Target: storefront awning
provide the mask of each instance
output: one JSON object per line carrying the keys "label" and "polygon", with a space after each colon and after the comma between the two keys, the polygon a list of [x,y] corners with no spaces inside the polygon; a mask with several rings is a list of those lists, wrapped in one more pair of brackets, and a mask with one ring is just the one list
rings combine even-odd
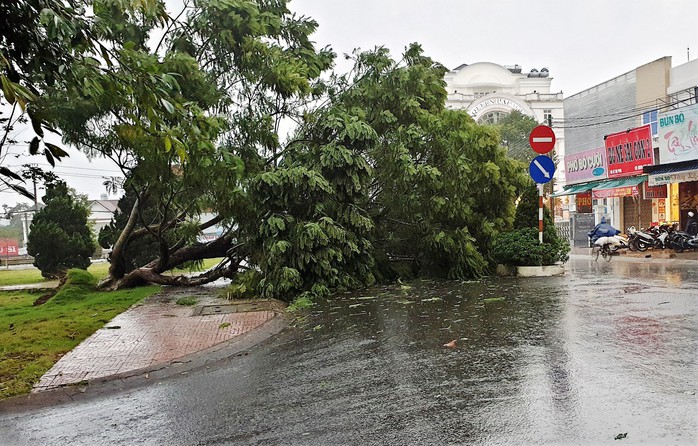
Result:
{"label": "storefront awning", "polygon": [[600,183],[602,181],[595,181],[591,182],[569,185],[564,186],[563,190],[550,195],[550,197],[556,197],[575,194],[582,193],[586,192],[590,190]]}
{"label": "storefront awning", "polygon": [[647,179],[647,177],[643,175],[639,176],[635,176],[615,179],[609,179],[592,188],[595,190],[605,190],[626,187],[630,187],[639,185]]}
{"label": "storefront awning", "polygon": [[594,187],[592,193],[593,198],[597,199],[602,198],[633,196],[638,196],[640,191],[638,185],[645,181],[648,178],[644,175],[636,176],[614,179],[610,179]]}
{"label": "storefront awning", "polygon": [[682,162],[674,163],[664,165],[644,166],[643,171],[649,175],[648,180],[648,185],[652,186],[691,181],[698,181],[698,160],[691,160]]}

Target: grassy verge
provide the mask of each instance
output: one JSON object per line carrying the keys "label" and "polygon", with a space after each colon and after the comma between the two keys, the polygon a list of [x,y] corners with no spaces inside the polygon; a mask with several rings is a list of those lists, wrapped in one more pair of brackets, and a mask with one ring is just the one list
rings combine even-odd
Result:
{"label": "grassy verge", "polygon": [[149,286],[134,289],[111,292],[98,292],[83,288],[70,290],[65,294],[60,294],[42,305],[34,307],[33,303],[41,293],[17,292],[0,292],[0,399],[29,392],[33,384],[62,356],[114,317],[142,299],[158,291],[161,287]]}
{"label": "grassy verge", "polygon": [[[5,286],[31,284],[39,283],[48,281],[42,277],[40,271],[33,267],[29,269],[17,270],[0,270],[0,286]],[[105,262],[100,263],[94,263],[87,269],[91,274],[99,279],[103,278],[108,273],[109,264]],[[203,262],[203,266],[198,270],[204,271],[214,266],[219,263],[221,259],[207,259]],[[175,270],[174,273],[188,272],[188,270]]]}

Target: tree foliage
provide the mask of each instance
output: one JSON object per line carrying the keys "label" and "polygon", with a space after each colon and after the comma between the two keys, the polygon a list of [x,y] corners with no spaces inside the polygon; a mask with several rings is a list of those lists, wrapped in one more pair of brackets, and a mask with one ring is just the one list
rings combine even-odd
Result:
{"label": "tree foliage", "polygon": [[531,132],[538,124],[535,119],[515,110],[502,118],[495,127],[498,129],[501,137],[502,143],[507,149],[509,156],[523,162],[527,166],[537,154],[531,148],[529,144],[529,136]]}
{"label": "tree foliage", "polygon": [[[335,58],[330,49],[316,49],[310,39],[318,23],[290,12],[286,1],[204,0],[186,6],[176,20],[168,17],[160,1],[95,0],[91,35],[97,37],[100,58],[72,63],[73,80],[47,86],[40,102],[50,124],[62,130],[64,141],[89,154],[109,157],[124,173],[124,196],[113,224],[103,232],[99,242],[112,248],[110,272],[101,285],[112,289],[148,282],[177,285],[203,283],[222,277],[239,278],[236,283],[263,296],[289,300],[297,296],[312,298],[401,277],[408,268],[411,274],[456,278],[476,277],[487,273],[491,265],[491,242],[498,233],[511,227],[514,217],[514,201],[524,181],[524,165],[508,156],[496,129],[477,125],[465,112],[445,109],[444,67],[426,56],[418,44],[410,45],[398,61],[383,48],[351,54],[355,67],[347,74],[327,74]],[[215,268],[197,277],[171,276],[163,273],[188,261],[221,256],[225,259]],[[217,224],[221,236],[203,243],[197,239],[202,230]],[[160,26],[165,35],[150,49],[151,35]],[[286,141],[281,130],[291,122],[297,125]]]}
{"label": "tree foliage", "polygon": [[[48,124],[46,113],[40,99],[45,89],[76,81],[74,66],[83,63],[83,57],[95,53],[97,41],[92,34],[90,21],[84,16],[89,3],[73,0],[16,0],[2,3],[3,13],[0,17],[0,105],[3,109],[0,113],[0,159],[6,154],[8,147],[21,144],[18,138],[19,127],[27,127],[34,135],[26,148],[31,155],[42,153],[51,165],[69,155],[66,151],[45,139],[49,132],[58,133],[54,126]],[[4,166],[0,166],[0,183],[26,197],[34,199],[34,195],[23,186],[24,180],[19,174]]]}
{"label": "tree foliage", "polygon": [[61,276],[70,268],[86,269],[90,264],[90,258],[96,247],[87,219],[89,212],[85,201],[74,195],[64,182],[58,182],[48,187],[47,192],[43,200],[46,206],[35,214],[31,224],[31,231],[28,238],[28,254],[34,257],[34,266],[41,270],[42,275],[47,278],[53,278]]}

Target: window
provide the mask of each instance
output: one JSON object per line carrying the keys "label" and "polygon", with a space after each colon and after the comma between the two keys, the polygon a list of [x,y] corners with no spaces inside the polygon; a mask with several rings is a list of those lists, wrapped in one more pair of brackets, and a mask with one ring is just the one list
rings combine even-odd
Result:
{"label": "window", "polygon": [[642,121],[643,125],[647,124],[651,124],[652,136],[656,136],[658,132],[658,113],[656,109],[651,111],[643,113]]}
{"label": "window", "polygon": [[543,112],[543,122],[547,125],[549,125],[551,122],[552,124],[552,110],[548,109],[544,109]]}
{"label": "window", "polygon": [[479,124],[488,125],[494,125],[498,124],[501,119],[509,114],[509,113],[498,111],[493,111],[487,113],[481,117],[478,121]]}

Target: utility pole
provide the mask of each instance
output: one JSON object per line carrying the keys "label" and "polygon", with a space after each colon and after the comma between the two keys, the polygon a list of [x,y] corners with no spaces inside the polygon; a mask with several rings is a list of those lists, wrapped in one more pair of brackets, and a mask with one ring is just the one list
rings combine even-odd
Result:
{"label": "utility pole", "polygon": [[32,173],[32,177],[34,189],[34,196],[35,212],[39,212],[37,211],[39,210],[38,205],[37,184],[36,175]]}

